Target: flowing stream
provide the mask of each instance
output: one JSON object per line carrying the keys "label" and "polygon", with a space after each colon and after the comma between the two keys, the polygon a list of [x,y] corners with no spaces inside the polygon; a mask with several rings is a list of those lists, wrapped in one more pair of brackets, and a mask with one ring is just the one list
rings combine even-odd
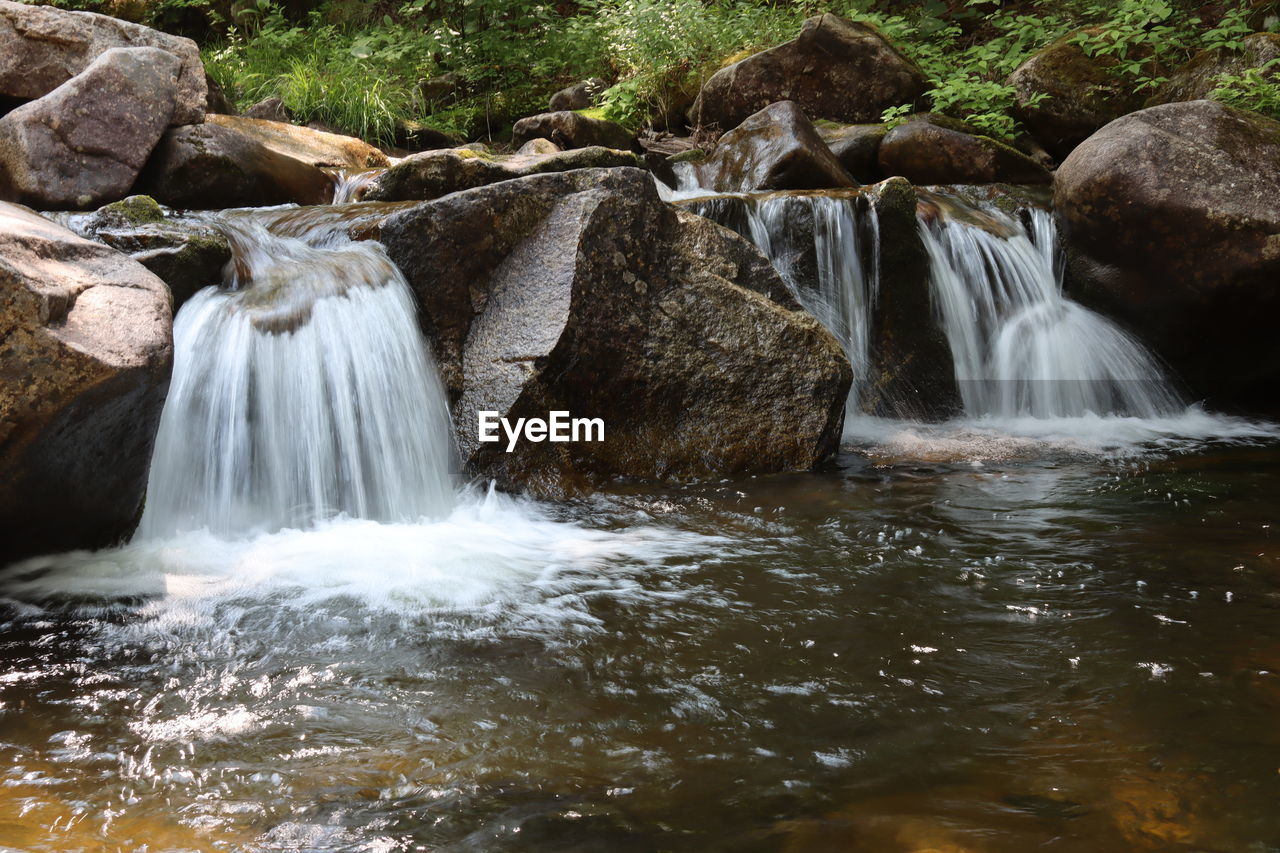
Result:
{"label": "flowing stream", "polygon": [[[375,243],[351,242],[343,227],[363,206],[220,213],[237,255],[226,281],[201,291],[179,311],[174,384],[162,420],[145,515],[135,541],[118,548],[34,558],[0,572],[0,850],[43,851],[868,851],[872,853],[1072,851],[1263,851],[1280,849],[1280,559],[1272,544],[1280,499],[1280,446],[1275,426],[1208,414],[1178,400],[1152,357],[1120,329],[1063,297],[1048,217],[984,211],[920,223],[933,266],[934,310],[952,348],[966,415],[943,425],[869,419],[827,470],[668,488],[632,486],[553,506],[456,483],[446,404],[404,280]],[[876,228],[855,194],[714,200],[704,210],[752,235],[857,363],[867,364],[878,291]]]}

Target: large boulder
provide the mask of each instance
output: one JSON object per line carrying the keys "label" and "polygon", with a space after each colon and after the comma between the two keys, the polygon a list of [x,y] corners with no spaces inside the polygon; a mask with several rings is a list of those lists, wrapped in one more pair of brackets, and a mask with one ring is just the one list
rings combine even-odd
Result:
{"label": "large boulder", "polygon": [[1280,302],[1280,123],[1210,101],[1190,101],[1149,108],[1112,122],[1077,148],[1058,170],[1055,194],[1056,215],[1069,251],[1069,286],[1079,299],[1121,319],[1165,358],[1195,393],[1219,405],[1280,411],[1280,347],[1276,346],[1275,320]]}
{"label": "large boulder", "polygon": [[549,150],[544,153],[524,149],[515,155],[495,155],[482,151],[460,148],[425,152],[406,157],[373,181],[361,198],[366,201],[429,200],[454,192],[536,174],[568,171],[582,168],[638,167],[641,159],[631,152],[599,147],[591,147],[562,152]]}
{"label": "large boulder", "polygon": [[[643,170],[615,169],[540,175],[454,194],[393,215],[382,226],[381,239],[414,288],[453,397],[456,434],[468,473],[548,497],[581,493],[616,478],[658,481],[809,468],[835,452],[851,370],[834,339],[810,316],[784,307],[759,291],[785,288],[761,254],[735,234],[663,203]],[[559,443],[524,441],[506,453],[507,442],[479,442],[476,428],[481,410],[509,418],[546,418],[551,410],[604,421],[604,441]]]}
{"label": "large boulder", "polygon": [[389,166],[390,162],[385,153],[360,139],[281,122],[249,117],[225,115],[208,115],[206,121],[237,132],[258,142],[270,150],[313,166],[358,169]]}
{"label": "large boulder", "polygon": [[517,121],[513,127],[512,145],[518,148],[531,139],[538,138],[548,139],[563,149],[602,147],[623,150],[630,150],[635,144],[635,135],[617,123],[590,117],[574,111],[559,111],[527,117]]}
{"label": "large boulder", "polygon": [[205,73],[197,45],[193,41],[100,14],[64,11],[50,6],[39,6],[0,0],[0,96],[28,100],[42,97],[83,71],[108,49],[120,47],[153,47],[170,53],[179,60],[175,105],[168,120],[175,126],[201,122],[205,113],[207,93]]}
{"label": "large boulder", "polygon": [[222,281],[224,267],[233,259],[230,243],[224,234],[207,222],[198,219],[173,216],[149,196],[133,196],[86,214],[60,215],[58,221],[82,237],[101,243],[126,254],[155,274],[169,286],[175,313],[194,293],[206,286],[217,285]]}
{"label": "large boulder", "polygon": [[1116,75],[1113,70],[1119,60],[1112,54],[1088,55],[1078,41],[1081,36],[1101,32],[1087,30],[1062,37],[1028,58],[1010,75],[1008,82],[1014,89],[1014,112],[1041,145],[1058,160],[1063,159],[1082,141],[1105,124],[1142,106],[1143,95],[1129,82]]}
{"label": "large boulder", "polygon": [[326,203],[333,198],[333,180],[317,167],[269,148],[253,138],[215,122],[169,130],[164,136],[136,184],[140,191],[171,207],[189,209],[217,209],[295,203],[306,205]]}
{"label": "large boulder", "polygon": [[885,108],[919,101],[928,84],[921,70],[869,24],[851,22],[830,13],[806,19],[797,38],[774,48],[753,55],[719,70],[705,83],[690,111],[691,124],[703,126],[717,125],[721,130],[732,128],[767,105],[784,100],[795,101],[810,118],[853,123],[878,122]]}
{"label": "large boulder", "polygon": [[42,209],[87,208],[126,196],[170,121],[175,105],[179,59],[158,48],[136,48],[112,48],[102,53],[81,73],[44,96],[11,111],[0,120],[0,197]]}
{"label": "large boulder", "polygon": [[126,256],[79,237],[25,208],[0,202],[0,378],[0,528],[0,565],[37,553],[106,546],[130,532],[141,509],[151,451],[172,364],[172,342],[169,297],[164,283]]}
{"label": "large boulder", "polygon": [[[1280,33],[1255,33],[1242,39],[1240,50],[1217,48],[1201,51],[1168,78],[1147,101],[1147,106],[1208,98],[1212,95],[1223,75],[1241,76],[1250,69],[1261,69],[1273,60],[1280,59]],[[1280,81],[1280,68],[1274,65],[1262,73],[1265,77]]]}
{"label": "large boulder", "polygon": [[986,136],[975,134],[961,122],[923,113],[890,131],[882,141],[878,153],[880,171],[886,175],[904,177],[914,184],[969,184],[999,182],[1019,184],[1048,184],[1053,178],[1044,167],[1013,147]]}
{"label": "large boulder", "polygon": [[685,168],[698,186],[721,192],[744,192],[762,190],[846,188],[858,185],[826,145],[813,125],[795,102],[783,101],[772,105],[750,116],[737,127],[720,138],[713,153],[704,160],[687,164]]}

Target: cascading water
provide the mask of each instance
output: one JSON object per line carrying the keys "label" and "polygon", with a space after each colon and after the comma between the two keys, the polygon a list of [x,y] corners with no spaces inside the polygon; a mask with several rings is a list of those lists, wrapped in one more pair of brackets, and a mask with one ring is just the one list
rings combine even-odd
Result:
{"label": "cascading water", "polygon": [[217,220],[233,244],[235,258],[227,287],[206,287],[183,306],[175,321],[175,371],[159,429],[139,537],[152,538],[203,527],[220,535],[303,527],[339,514],[381,521],[404,521],[447,514],[452,505],[450,427],[446,398],[416,322],[413,301],[406,281],[375,241],[350,241],[334,217],[327,227],[281,219],[269,229],[263,215],[245,212]]}
{"label": "cascading water", "polygon": [[[770,259],[802,306],[815,316],[837,339],[853,366],[854,381],[846,405],[847,417],[858,413],[861,385],[869,373],[871,352],[871,316],[879,290],[877,221],[874,211],[861,212],[858,195],[830,195],[773,194],[761,196],[718,196],[690,202],[690,209],[746,236]],[[859,233],[864,222],[867,231]]]}
{"label": "cascading water", "polygon": [[920,232],[931,260],[933,297],[938,318],[949,341],[966,413],[971,416],[1057,418],[1092,414],[1152,418],[1173,414],[1184,407],[1154,357],[1135,339],[1112,322],[1065,297],[1062,291],[1062,264],[1052,215],[1043,209],[1026,209],[1029,228],[1017,219],[994,209],[964,212],[963,216],[921,215]]}

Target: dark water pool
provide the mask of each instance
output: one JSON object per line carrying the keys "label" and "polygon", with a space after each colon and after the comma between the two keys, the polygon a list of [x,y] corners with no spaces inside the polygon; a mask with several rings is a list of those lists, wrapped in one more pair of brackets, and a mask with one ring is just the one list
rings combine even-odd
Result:
{"label": "dark water pool", "polygon": [[1280,851],[1280,567],[1272,527],[1280,518],[1280,447],[1257,443],[1113,458],[1046,447],[983,454],[893,446],[846,453],[830,471],[659,490],[630,488],[565,509],[476,496],[447,523],[387,526],[355,521],[233,544],[198,536],[110,553],[35,561],[6,570],[0,674],[0,845],[26,850],[859,851]]}

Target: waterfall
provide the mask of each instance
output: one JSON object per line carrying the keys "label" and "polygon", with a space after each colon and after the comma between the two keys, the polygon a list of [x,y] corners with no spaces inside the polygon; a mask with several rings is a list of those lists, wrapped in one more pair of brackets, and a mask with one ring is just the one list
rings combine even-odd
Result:
{"label": "waterfall", "polygon": [[183,306],[175,319],[175,358],[171,389],[161,417],[139,537],[150,538],[203,528],[222,535],[305,527],[338,514],[384,522],[445,515],[453,507],[451,429],[444,392],[416,321],[415,306],[407,282],[375,241],[350,241],[336,210],[325,228],[314,215],[300,220],[279,211],[225,213],[213,221],[231,239],[234,255],[224,286],[204,288]]}
{"label": "waterfall", "polygon": [[974,416],[1053,418],[1086,415],[1119,415],[1151,418],[1178,412],[1183,406],[1154,357],[1135,339],[1112,322],[1065,297],[1062,291],[1062,263],[1052,216],[1048,211],[1032,208],[1024,211],[1028,224],[995,209],[961,211],[960,217],[928,209],[920,218],[920,232],[931,261],[934,307],[949,342],[966,414]]}
{"label": "waterfall", "polygon": [[858,413],[861,389],[870,373],[872,313],[879,289],[877,219],[873,211],[861,204],[857,194],[778,194],[752,196],[734,195],[710,197],[689,202],[690,210],[732,229],[751,240],[774,265],[801,306],[815,316],[837,339],[853,367],[854,380],[846,405],[847,417]]}

